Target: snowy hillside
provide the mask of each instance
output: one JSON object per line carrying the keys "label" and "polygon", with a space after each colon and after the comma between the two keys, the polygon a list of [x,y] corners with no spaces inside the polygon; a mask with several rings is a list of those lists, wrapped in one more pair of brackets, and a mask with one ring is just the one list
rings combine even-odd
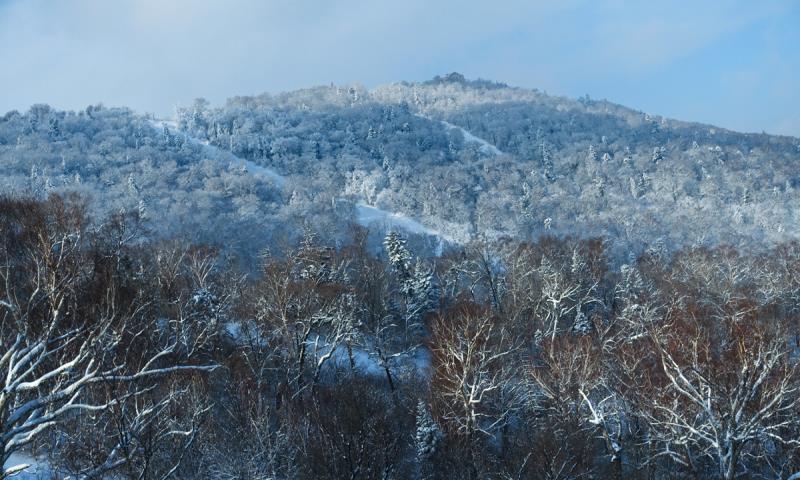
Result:
{"label": "snowy hillside", "polygon": [[201,99],[168,119],[156,119],[122,108],[93,107],[68,113],[42,105],[0,117],[0,442],[5,478],[283,480],[394,479],[789,478],[800,469],[800,320],[800,139],[739,133],[655,116],[603,101],[567,99],[452,74],[432,80],[375,87],[331,86],[232,99],[217,107]]}
{"label": "snowy hillside", "polygon": [[689,245],[767,245],[798,237],[800,140],[794,138],[736,133],[713,127],[662,118],[602,101],[567,99],[484,81],[468,81],[456,74],[422,83],[399,83],[368,90],[359,86],[319,87],[280,94],[233,98],[218,109],[201,100],[177,113],[173,120],[152,120],[123,109],[90,108],[81,112],[59,112],[39,104],[23,115],[12,111],[0,120],[0,181],[8,192],[41,196],[54,192],[77,191],[102,199],[95,208],[133,212],[148,221],[154,234],[189,230],[199,239],[245,251],[269,246],[275,235],[297,235],[307,227],[330,239],[345,238],[348,224],[403,228],[407,234],[435,235],[452,244],[479,238],[534,239],[543,234],[604,237],[621,258],[649,247],[670,251]]}

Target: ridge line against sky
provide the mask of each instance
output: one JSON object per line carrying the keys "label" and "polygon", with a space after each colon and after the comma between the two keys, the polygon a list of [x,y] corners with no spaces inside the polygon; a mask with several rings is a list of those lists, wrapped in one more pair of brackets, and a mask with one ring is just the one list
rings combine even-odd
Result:
{"label": "ridge line against sky", "polygon": [[303,1],[120,0],[112,2],[96,0],[0,0],[0,111],[25,110],[33,103],[48,103],[59,109],[81,109],[96,102],[164,115],[200,96],[218,105],[231,96],[292,90],[321,84],[358,82],[370,87],[402,80],[419,81],[452,71],[574,98],[586,94],[650,113],[742,131],[800,136],[800,2],[789,0],[758,1],[656,2],[565,0],[557,2],[506,1],[490,2],[407,0],[402,2],[343,0],[337,2]]}

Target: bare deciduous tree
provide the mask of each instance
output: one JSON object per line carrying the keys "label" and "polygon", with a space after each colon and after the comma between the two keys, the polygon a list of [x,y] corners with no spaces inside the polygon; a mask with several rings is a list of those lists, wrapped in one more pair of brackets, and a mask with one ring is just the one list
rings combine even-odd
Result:
{"label": "bare deciduous tree", "polygon": [[727,318],[719,319],[674,305],[666,310],[663,322],[650,326],[647,337],[641,337],[622,348],[626,370],[639,397],[636,403],[648,426],[648,437],[655,459],[667,457],[697,475],[703,475],[707,468],[714,468],[721,477],[732,480],[747,466],[762,469],[781,464],[779,457],[793,451],[799,446],[796,436],[798,426],[796,396],[798,389],[797,368],[787,349],[786,331],[762,310],[744,309]]}
{"label": "bare deciduous tree", "polygon": [[[118,281],[120,245],[109,253],[92,244],[97,232],[88,231],[84,205],[79,200],[54,197],[45,203],[4,202],[2,212],[4,229],[0,246],[0,339],[4,350],[0,359],[1,382],[0,399],[0,445],[3,461],[28,446],[49,429],[73,416],[105,411],[124,400],[137,397],[150,389],[151,381],[169,374],[214,370],[214,365],[196,363],[177,352],[178,343],[169,326],[160,324],[148,312],[149,302]],[[94,390],[110,384],[127,384],[132,386],[123,398],[105,398],[93,394]],[[2,479],[26,467],[18,466],[0,473]]]}
{"label": "bare deciduous tree", "polygon": [[453,431],[470,438],[478,434],[493,435],[496,428],[504,423],[518,405],[518,383],[514,381],[515,365],[512,358],[518,347],[505,329],[489,313],[468,305],[457,307],[451,312],[437,318],[432,328],[433,334],[430,345],[433,355],[434,376],[432,380],[432,389],[436,398],[435,404],[442,419],[451,426]]}

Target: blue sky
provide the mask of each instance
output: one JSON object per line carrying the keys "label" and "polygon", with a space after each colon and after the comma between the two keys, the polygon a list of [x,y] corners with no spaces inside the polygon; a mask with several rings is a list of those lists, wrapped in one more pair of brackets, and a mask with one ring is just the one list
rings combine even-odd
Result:
{"label": "blue sky", "polygon": [[654,1],[588,0],[532,1],[406,0],[402,1],[210,0],[74,0],[68,1],[0,0],[0,111],[27,109],[33,103],[48,103],[59,108],[78,109],[97,102],[163,115],[201,95],[216,104],[233,95],[283,91],[320,84],[360,82],[369,87],[400,80],[423,80],[452,71],[573,97],[589,94],[592,98],[605,98],[650,113],[703,122],[739,130],[800,136],[800,1]]}

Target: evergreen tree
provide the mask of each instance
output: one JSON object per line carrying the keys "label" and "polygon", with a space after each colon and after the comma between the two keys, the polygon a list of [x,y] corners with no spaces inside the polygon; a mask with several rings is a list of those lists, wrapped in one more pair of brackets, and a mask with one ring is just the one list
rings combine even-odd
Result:
{"label": "evergreen tree", "polygon": [[48,122],[49,122],[49,126],[48,133],[52,139],[58,139],[61,135],[60,127],[58,118],[54,117],[51,117]]}
{"label": "evergreen tree", "polygon": [[662,159],[663,161],[663,147],[655,147],[653,151],[652,157],[652,161],[654,164],[658,164]]}
{"label": "evergreen tree", "polygon": [[417,260],[413,274],[403,285],[404,293],[406,297],[407,305],[407,316],[408,323],[416,323],[420,321],[423,314],[429,311],[435,304],[438,295],[438,291],[435,284],[432,270],[427,267],[419,260]]}
{"label": "evergreen tree", "polygon": [[582,310],[581,305],[577,305],[575,317],[572,329],[577,334],[584,334],[588,333],[592,330],[592,326],[590,321],[588,317]]}
{"label": "evergreen tree", "polygon": [[162,136],[162,140],[164,144],[168,146],[172,144],[172,136],[167,126],[165,124],[163,127]]}
{"label": "evergreen tree", "polygon": [[430,464],[432,459],[435,455],[443,436],[439,427],[433,419],[425,402],[421,400],[417,404],[415,444],[418,469],[418,479],[430,478],[432,473]]}
{"label": "evergreen tree", "polygon": [[406,241],[396,231],[390,231],[385,238],[384,243],[389,259],[390,264],[402,282],[406,282],[411,277],[411,256],[405,245]]}
{"label": "evergreen tree", "polygon": [[140,198],[138,204],[137,208],[139,217],[142,220],[146,220],[149,218],[147,202],[144,198]]}
{"label": "evergreen tree", "polygon": [[594,146],[590,144],[588,151],[588,159],[593,162],[597,161],[598,155],[596,150]]}

